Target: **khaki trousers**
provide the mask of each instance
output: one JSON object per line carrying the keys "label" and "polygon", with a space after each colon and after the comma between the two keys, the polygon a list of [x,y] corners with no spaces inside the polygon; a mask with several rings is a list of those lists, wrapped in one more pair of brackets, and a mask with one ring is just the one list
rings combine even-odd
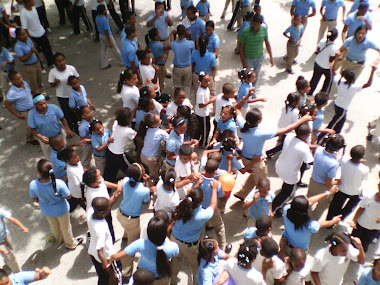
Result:
{"label": "khaki trousers", "polygon": [[82,147],[81,148],[81,154],[80,158],[83,166],[86,170],[87,169],[90,167],[93,151],[93,147],[91,143],[84,143]]}
{"label": "khaki trousers", "polygon": [[[313,218],[317,220],[319,220],[323,214],[323,212],[327,209],[330,202],[330,198],[324,198],[317,203],[313,205]],[[310,197],[324,193],[327,189],[325,185],[314,181],[311,177],[310,179],[307,196]]]}
{"label": "khaki trousers", "polygon": [[35,140],[35,138],[29,126],[28,125],[28,119],[29,111],[24,111],[19,113],[25,117],[24,121],[25,123],[25,130],[26,142],[30,142],[34,140]]}
{"label": "khaki trousers", "polygon": [[308,23],[308,19],[309,18],[305,17],[303,19],[302,17],[301,24],[303,25],[304,29],[305,32]]}
{"label": "khaki trousers", "polygon": [[[127,238],[128,240],[128,245],[140,238],[140,218],[129,218],[123,215],[120,209],[117,212],[117,218],[124,230],[123,238]],[[122,264],[123,276],[128,277],[132,275],[133,270],[133,266],[134,256],[127,256],[121,260]]]}
{"label": "khaki trousers", "polygon": [[[214,96],[217,95],[216,92],[216,74],[220,64],[219,56],[216,60],[216,67],[214,71],[211,71],[211,76],[212,74],[211,78],[210,89],[209,87],[210,91],[210,94]],[[215,107],[214,108],[215,110]]]}
{"label": "khaki trousers", "polygon": [[207,222],[207,226],[213,227],[215,231],[217,236],[217,240],[220,248],[223,249],[225,248],[226,244],[226,240],[225,227],[221,214],[220,210],[217,207],[214,212],[214,214],[211,219]]}
{"label": "khaki trousers", "polygon": [[[241,190],[238,193],[234,194],[243,199],[245,199],[252,189],[257,186],[258,180],[261,178],[266,178],[268,173],[266,160],[265,159],[261,161],[254,163],[251,169],[253,171],[252,172],[247,179],[244,184]],[[242,161],[245,166],[252,162],[244,157],[243,156]]]}
{"label": "khaki trousers", "polygon": [[362,72],[365,66],[365,64],[361,64],[355,63],[351,61],[346,58],[343,62],[341,70],[341,73],[343,70],[352,69],[355,71],[355,79],[356,81]]}
{"label": "khaki trousers", "polygon": [[44,93],[44,86],[42,80],[41,64],[38,60],[35,64],[29,65],[23,65],[23,70],[25,74],[28,83],[32,91],[36,91],[40,93]]}
{"label": "khaki trousers", "polygon": [[163,92],[163,89],[165,85],[164,82],[165,84],[165,77],[167,72],[166,71],[166,63],[162,65],[158,65],[159,69],[158,72],[158,76],[159,84],[161,92]]}
{"label": "khaki trousers", "polygon": [[75,249],[77,245],[77,241],[75,240],[73,236],[72,229],[70,221],[70,214],[68,211],[66,214],[60,217],[46,217],[50,226],[53,235],[57,243],[60,243],[64,242],[67,249]]}
{"label": "khaki trousers", "polygon": [[14,253],[14,248],[10,241],[9,240],[7,236],[4,241],[1,244],[0,242],[0,247],[8,252],[8,253],[6,256],[5,254],[1,252],[1,254],[3,258],[6,265],[11,269],[12,273],[20,272],[21,270],[16,257]]}
{"label": "khaki trousers", "polygon": [[199,246],[197,245],[189,246],[185,244],[180,241],[173,235],[171,235],[171,240],[176,243],[179,247],[179,255],[173,258],[170,263],[172,272],[171,277],[171,284],[177,284],[179,281],[178,276],[177,278],[179,272],[182,267],[184,259],[187,259],[192,269],[193,276],[193,280],[192,284],[195,285],[197,284],[197,276],[199,267],[198,262],[198,256]]}
{"label": "khaki trousers", "polygon": [[106,165],[106,158],[105,156],[101,157],[97,156],[94,155],[95,165],[97,169],[99,169],[100,172],[103,177],[105,167]]}
{"label": "khaki trousers", "polygon": [[236,0],[226,0],[225,2],[225,6],[223,12],[222,16],[223,14],[224,16],[226,12],[230,3],[231,2],[232,2],[231,5],[232,5],[231,9],[233,14],[235,8],[236,2]]}
{"label": "khaki trousers", "polygon": [[1,81],[1,90],[2,94],[0,96],[3,96],[3,99],[7,93],[9,85],[8,72],[2,71],[0,71],[1,73],[1,77],[0,75]]}
{"label": "khaki trousers", "polygon": [[287,43],[287,56],[286,54],[287,61],[287,65],[286,69],[289,70],[291,69],[293,64],[293,60],[298,56],[299,50],[299,46],[295,46],[294,44],[290,42],[290,39]]}
{"label": "khaki trousers", "polygon": [[145,164],[148,167],[149,171],[150,178],[158,178],[159,176],[159,171],[161,168],[161,163],[158,158],[159,157],[145,157],[145,156],[141,154],[140,156],[141,162]]}
{"label": "khaki trousers", "polygon": [[[50,160],[51,156],[51,148],[49,144],[47,144],[43,143],[39,138],[38,141],[41,147],[43,153],[46,159]],[[61,132],[62,133],[58,134],[59,137],[60,135],[65,142],[66,145],[66,135],[63,129],[62,130]]]}
{"label": "khaki trousers", "polygon": [[252,217],[249,216],[248,220],[247,221],[247,226],[248,228],[253,227],[257,226],[256,225],[256,220]]}
{"label": "khaki trousers", "polygon": [[199,16],[202,20],[206,22],[209,21],[210,17],[210,14],[209,13],[204,16]]}
{"label": "khaki trousers", "polygon": [[243,20],[246,13],[250,10],[250,6],[245,6],[247,7],[242,7],[237,17],[237,28],[240,29],[243,23]]}
{"label": "khaki trousers", "polygon": [[172,73],[173,79],[173,86],[174,88],[179,87],[185,88],[184,89],[187,96],[190,96],[190,90],[192,82],[192,68],[190,64],[189,66],[181,68],[179,67],[174,66],[173,69],[173,75]]}
{"label": "khaki trousers", "polygon": [[112,44],[112,48],[109,48],[107,38],[106,36],[100,34],[99,36],[100,44],[100,56],[101,68],[105,68],[109,65],[108,58],[108,49],[110,49],[116,61],[119,65],[124,66],[123,59],[122,59],[120,51],[115,41],[114,37],[110,34],[110,40]]}
{"label": "khaki trousers", "polygon": [[321,40],[324,36],[326,32],[330,31],[332,29],[337,27],[337,22],[336,20],[332,21],[324,21],[322,18],[320,22],[320,27],[319,32],[317,44],[318,45]]}

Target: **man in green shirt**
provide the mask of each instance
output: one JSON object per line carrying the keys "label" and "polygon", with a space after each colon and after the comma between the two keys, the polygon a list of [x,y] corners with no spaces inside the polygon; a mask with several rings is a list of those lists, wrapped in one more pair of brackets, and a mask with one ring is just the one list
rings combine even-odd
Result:
{"label": "man in green shirt", "polygon": [[[240,49],[240,56],[243,68],[254,68],[258,79],[264,57],[264,53],[263,44],[264,42],[269,55],[270,59],[271,66],[274,66],[274,59],[273,61],[271,46],[268,39],[267,27],[262,25],[263,21],[263,17],[261,15],[255,14],[252,20],[252,25],[244,29],[239,39]],[[256,85],[257,80],[253,83]]]}

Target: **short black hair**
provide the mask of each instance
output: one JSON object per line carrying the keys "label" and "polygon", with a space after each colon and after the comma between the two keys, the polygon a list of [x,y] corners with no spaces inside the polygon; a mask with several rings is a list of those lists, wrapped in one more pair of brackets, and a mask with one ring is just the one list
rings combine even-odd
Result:
{"label": "short black hair", "polygon": [[217,170],[219,166],[219,162],[217,160],[213,159],[208,159],[204,169],[208,173],[213,173]]}
{"label": "short black hair", "polygon": [[97,6],[97,11],[98,15],[102,15],[106,10],[106,9],[105,5],[101,4]]}
{"label": "short black hair", "polygon": [[314,100],[317,106],[318,107],[322,106],[327,103],[329,99],[329,95],[325,92],[321,92],[323,91],[319,92],[315,95],[315,96]]}
{"label": "short black hair", "polygon": [[187,156],[191,155],[193,151],[191,146],[186,144],[183,144],[179,149],[179,154],[182,155]]}
{"label": "short black hair", "polygon": [[19,72],[14,70],[12,70],[8,72],[8,78],[11,82],[18,73],[19,75]]}
{"label": "short black hair", "polygon": [[350,154],[352,158],[355,162],[358,162],[364,157],[365,153],[365,147],[362,145],[356,145],[351,149]]}
{"label": "short black hair", "polygon": [[263,23],[263,16],[258,14],[255,14],[252,18],[252,23]]}
{"label": "short black hair", "polygon": [[260,217],[256,220],[256,227],[259,233],[260,232],[265,232],[269,231],[269,230],[272,226],[272,218],[268,216],[265,215]]}

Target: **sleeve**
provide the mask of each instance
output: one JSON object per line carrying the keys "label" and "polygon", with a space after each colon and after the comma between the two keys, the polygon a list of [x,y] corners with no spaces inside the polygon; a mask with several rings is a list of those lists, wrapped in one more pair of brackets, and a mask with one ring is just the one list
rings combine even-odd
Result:
{"label": "sleeve", "polygon": [[286,34],[290,32],[290,27],[289,27],[283,32]]}
{"label": "sleeve", "polygon": [[97,251],[105,247],[106,237],[106,232],[99,228],[96,228],[96,243],[95,247]]}
{"label": "sleeve", "polygon": [[206,285],[212,285],[213,283],[213,273],[210,268],[204,268],[203,271],[202,281],[201,284]]}
{"label": "sleeve", "polygon": [[75,100],[73,94],[73,92],[71,92],[69,96],[69,107],[71,108],[75,108]]}
{"label": "sleeve", "polygon": [[194,50],[195,49],[195,45],[194,41],[189,41],[189,45],[191,50]]}
{"label": "sleeve", "polygon": [[199,1],[196,6],[195,6],[198,11],[200,10],[200,3],[202,2]]}
{"label": "sleeve", "polygon": [[238,127],[241,129],[245,126],[244,125],[246,122],[244,119],[242,115],[238,115],[236,118],[236,122]]}
{"label": "sleeve", "polygon": [[166,147],[167,151],[171,152],[175,152],[176,148],[176,144],[174,140],[172,139],[167,141],[167,145]]}
{"label": "sleeve", "polygon": [[211,65],[214,69],[215,68],[217,64],[216,61],[216,57],[214,53],[212,53],[212,58]]}
{"label": "sleeve", "polygon": [[203,171],[208,159],[206,156],[202,156],[200,163],[199,173],[200,172],[202,172]]}
{"label": "sleeve", "polygon": [[20,15],[22,27],[24,29],[28,29],[28,24],[26,16],[25,18],[25,13],[22,13],[21,11]]}
{"label": "sleeve", "polygon": [[220,46],[220,41],[219,37],[215,37],[214,48],[218,48],[219,50]]}
{"label": "sleeve", "polygon": [[335,55],[338,51],[339,50],[337,46],[335,45],[334,45],[330,52],[330,57],[336,56]]}
{"label": "sleeve", "polygon": [[358,285],[368,285],[367,280],[366,282],[367,276],[371,274],[372,268],[365,268],[358,282]]}
{"label": "sleeve", "polygon": [[6,100],[7,100],[11,102],[15,102],[16,100],[17,99],[13,96],[14,94],[14,92],[9,92],[8,90],[8,93],[6,95]]}
{"label": "sleeve", "polygon": [[1,209],[0,210],[0,217],[7,219],[9,219],[11,217],[11,213],[8,211]]}
{"label": "sleeve", "polygon": [[379,48],[379,47],[376,43],[372,41],[368,41],[368,45],[369,43],[368,47],[372,49],[378,50]]}
{"label": "sleeve", "polygon": [[53,68],[52,70],[50,70],[48,77],[48,82],[50,83],[54,83],[55,79],[55,72]]}
{"label": "sleeve", "polygon": [[20,57],[24,55],[22,48],[20,47],[16,44],[15,47],[15,51],[17,56]]}
{"label": "sleeve", "polygon": [[353,37],[349,37],[351,38],[346,39],[343,44],[343,47],[348,48],[349,48],[351,43],[353,39]]}
{"label": "sleeve", "polygon": [[200,89],[198,89],[196,100],[198,105],[201,104],[202,104],[206,103],[205,96],[204,92],[200,91],[202,92],[199,92]]}
{"label": "sleeve", "polygon": [[5,52],[6,52],[5,59],[8,61],[13,61],[14,59],[13,55],[10,53],[8,49],[4,48]]}
{"label": "sleeve", "polygon": [[196,63],[195,58],[195,54],[196,50],[193,50],[191,56],[191,61],[192,63]]}
{"label": "sleeve", "polygon": [[292,5],[293,6],[295,7],[297,4],[298,0],[293,0]]}
{"label": "sleeve", "polygon": [[264,138],[267,140],[268,140],[277,136],[277,131],[267,131],[267,132],[263,134]]}
{"label": "sleeve", "polygon": [[155,16],[155,14],[152,14],[148,17],[147,22],[148,22],[152,20]]}
{"label": "sleeve", "polygon": [[233,159],[232,164],[233,162],[233,167],[237,169],[237,170],[241,170],[243,168],[242,164],[238,161],[236,157],[234,155]]}
{"label": "sleeve", "polygon": [[316,9],[316,5],[315,1],[311,1],[311,7],[314,9]]}
{"label": "sleeve", "polygon": [[344,23],[344,25],[349,26],[351,25],[352,21],[352,17],[353,13],[347,17]]}
{"label": "sleeve", "polygon": [[308,228],[308,230],[312,233],[317,233],[319,231],[320,227],[320,225],[318,221],[313,220],[311,221],[310,222]]}
{"label": "sleeve", "polygon": [[205,26],[205,22],[202,22],[201,26],[200,24],[201,35],[202,35],[206,33]]}
{"label": "sleeve", "polygon": [[340,7],[346,7],[344,1],[340,1],[339,4]]}
{"label": "sleeve", "polygon": [[307,146],[306,145],[305,150],[303,160],[304,163],[308,164],[314,161],[314,159],[309,147]]}
{"label": "sleeve", "polygon": [[321,9],[322,8],[326,6],[326,0],[323,0],[321,5]]}
{"label": "sleeve", "polygon": [[333,79],[334,84],[337,85],[338,85],[338,83],[341,77],[339,76],[334,76]]}
{"label": "sleeve", "polygon": [[64,114],[62,110],[57,106],[53,104],[49,106],[53,107],[53,110],[55,114],[60,120],[64,118]]}
{"label": "sleeve", "polygon": [[77,72],[76,68],[72,66],[72,71],[74,76],[79,77],[79,73]]}
{"label": "sleeve", "polygon": [[[31,283],[35,281],[36,272],[34,271],[22,271],[24,272],[15,273],[13,274],[14,278],[26,285]],[[22,284],[18,282],[16,282],[19,284]]]}
{"label": "sleeve", "polygon": [[57,192],[61,194],[61,196],[65,198],[69,196],[71,194],[69,189],[66,184],[66,183],[59,179],[56,179],[57,187]]}
{"label": "sleeve", "polygon": [[217,191],[218,197],[219,198],[221,198],[225,196],[225,194],[222,188],[221,183],[219,183]]}
{"label": "sleeve", "polygon": [[328,177],[331,178],[335,178],[339,167],[339,164],[336,162],[335,164],[331,166],[328,172]]}
{"label": "sleeve", "polygon": [[281,259],[276,259],[276,263],[275,267],[273,271],[273,275],[274,279],[280,279],[288,274],[287,273],[285,266],[285,263],[280,260]]}
{"label": "sleeve", "polygon": [[146,191],[146,193],[143,201],[145,202],[143,203],[146,203],[150,201],[150,192],[149,188],[145,187],[144,187]]}
{"label": "sleeve", "polygon": [[130,256],[132,256],[134,255],[142,249],[144,241],[143,239],[139,239],[133,242],[133,243],[129,245],[125,248],[125,252]]}
{"label": "sleeve", "polygon": [[225,255],[225,252],[223,250],[219,249],[218,253],[217,257],[218,255],[218,259],[223,259]]}
{"label": "sleeve", "polygon": [[313,272],[320,272],[324,270],[325,264],[323,262],[323,255],[324,249],[320,249],[316,254],[314,258],[314,259],[311,270]]}
{"label": "sleeve", "polygon": [[256,237],[256,229],[255,227],[251,227],[247,229],[245,234],[244,237],[245,240],[248,240],[253,238]]}
{"label": "sleeve", "polygon": [[35,183],[35,181],[33,181],[30,183],[29,194],[31,198],[36,198],[38,197],[35,192],[36,189],[34,188],[36,188]]}
{"label": "sleeve", "polygon": [[368,196],[364,196],[362,200],[360,201],[359,206],[361,208],[368,208],[368,207],[370,203],[370,197]]}
{"label": "sleeve", "polygon": [[127,52],[127,57],[130,62],[134,62],[136,59],[136,54],[134,50],[131,50]]}
{"label": "sleeve", "polygon": [[36,129],[37,127],[34,119],[33,112],[35,110],[33,110],[29,112],[28,119],[28,125],[31,129],[32,128]]}
{"label": "sleeve", "polygon": [[355,248],[350,244],[349,247],[349,256],[350,260],[354,261],[355,262],[359,261],[358,260],[359,250]]}
{"label": "sleeve", "polygon": [[268,32],[266,26],[262,26],[264,25],[261,26],[265,28],[264,42],[265,41],[269,40],[268,39]]}
{"label": "sleeve", "polygon": [[210,207],[207,208],[202,210],[202,217],[203,219],[201,220],[207,221],[211,219],[214,214],[214,210]]}
{"label": "sleeve", "polygon": [[257,191],[256,189],[253,189],[247,196],[244,201],[245,202],[250,202],[254,200],[254,197]]}
{"label": "sleeve", "polygon": [[95,149],[101,146],[100,142],[96,139],[94,135],[91,135],[91,143],[94,149]]}

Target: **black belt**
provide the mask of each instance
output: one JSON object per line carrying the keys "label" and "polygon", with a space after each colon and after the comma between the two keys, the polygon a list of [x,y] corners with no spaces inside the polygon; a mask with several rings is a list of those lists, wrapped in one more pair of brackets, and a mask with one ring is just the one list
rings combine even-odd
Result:
{"label": "black belt", "polygon": [[252,160],[254,158],[248,158],[243,155],[244,158],[248,160]]}
{"label": "black belt", "polygon": [[38,63],[38,61],[32,64],[23,64],[26,66],[30,66],[34,65]]}
{"label": "black belt", "polygon": [[174,66],[174,67],[181,68],[186,68],[190,66],[190,65],[183,67],[179,67],[175,65]]}
{"label": "black belt", "polygon": [[198,245],[199,241],[191,242],[186,242],[181,240],[177,238],[173,235],[175,239],[179,241],[184,244],[188,245],[190,247],[196,245]]}
{"label": "black belt", "polygon": [[106,157],[104,156],[99,156],[101,155],[92,154],[96,157]]}
{"label": "black belt", "polygon": [[164,39],[166,40],[160,40],[160,42],[164,42],[168,40],[169,39]]}
{"label": "black belt", "polygon": [[129,219],[135,219],[141,217],[139,216],[131,216],[124,214],[121,210],[120,208],[119,210],[121,214]]}
{"label": "black belt", "polygon": [[327,19],[325,20],[331,22],[332,21],[336,21],[336,19],[330,19],[332,20]]}
{"label": "black belt", "polygon": [[347,57],[347,61],[348,60],[354,63],[359,64],[363,64],[366,62],[364,61],[359,61],[361,62],[357,61],[354,61],[350,59]]}

